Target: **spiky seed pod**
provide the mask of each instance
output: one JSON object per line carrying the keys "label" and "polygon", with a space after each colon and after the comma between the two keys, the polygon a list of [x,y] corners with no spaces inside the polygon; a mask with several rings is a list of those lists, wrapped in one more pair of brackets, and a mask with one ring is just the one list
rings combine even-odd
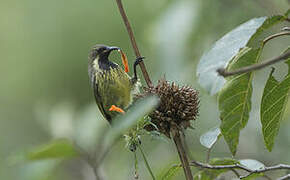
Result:
{"label": "spiky seed pod", "polygon": [[[154,94],[160,97],[160,104],[153,112],[149,114],[152,123],[157,126],[157,130],[165,135],[170,138],[170,132],[171,128],[184,129],[190,127],[190,121],[195,120],[198,115],[199,101],[198,95],[198,91],[197,91],[189,86],[177,86],[174,82],[170,83],[164,79],[158,81],[157,86],[149,88],[144,88],[144,93],[138,95],[137,98],[141,98],[146,96],[149,94]],[[148,125],[144,128],[149,131],[156,130],[156,128],[152,125]]]}

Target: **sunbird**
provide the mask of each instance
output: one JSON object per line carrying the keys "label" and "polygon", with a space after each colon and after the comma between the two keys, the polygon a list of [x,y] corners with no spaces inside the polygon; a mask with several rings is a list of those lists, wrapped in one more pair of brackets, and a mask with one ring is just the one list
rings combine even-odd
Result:
{"label": "sunbird", "polygon": [[[93,90],[94,96],[99,109],[103,116],[111,123],[115,116],[121,113],[125,113],[126,108],[130,106],[133,100],[133,94],[138,88],[138,80],[137,76],[136,67],[143,59],[144,57],[137,58],[134,63],[134,75],[132,78],[128,75],[129,69],[128,62],[126,56],[119,47],[112,47],[104,45],[95,45],[91,50],[89,54],[88,68],[88,72],[91,86]],[[124,70],[117,64],[109,60],[109,54],[115,50],[120,52],[122,58],[122,62],[124,66]]]}

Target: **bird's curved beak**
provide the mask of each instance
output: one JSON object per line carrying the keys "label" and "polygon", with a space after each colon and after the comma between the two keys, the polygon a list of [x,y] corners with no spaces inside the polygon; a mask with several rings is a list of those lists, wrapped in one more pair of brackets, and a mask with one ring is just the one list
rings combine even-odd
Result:
{"label": "bird's curved beak", "polygon": [[114,50],[118,50],[118,51],[122,50],[118,47],[113,46],[108,48],[108,52],[110,52]]}

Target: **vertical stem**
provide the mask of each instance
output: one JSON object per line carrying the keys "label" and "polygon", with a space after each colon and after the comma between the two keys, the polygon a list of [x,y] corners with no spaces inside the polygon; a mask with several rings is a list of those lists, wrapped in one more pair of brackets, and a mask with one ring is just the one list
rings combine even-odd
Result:
{"label": "vertical stem", "polygon": [[[135,53],[136,57],[137,58],[141,57],[141,54],[139,50],[135,39],[134,34],[127,16],[126,14],[121,0],[116,0],[119,10],[125,25],[129,35],[131,43]],[[145,65],[143,61],[142,60],[139,64],[143,74],[143,76],[149,88],[153,86],[147,71]]]}
{"label": "vertical stem", "polygon": [[139,178],[138,171],[138,163],[137,154],[135,150],[134,154],[134,158],[135,160],[134,165],[135,171],[134,175],[135,177],[133,178],[138,179]]}
{"label": "vertical stem", "polygon": [[182,164],[183,169],[185,174],[186,180],[193,180],[193,175],[192,177],[191,171],[188,160],[184,147],[181,140],[179,131],[177,130],[173,130],[172,132],[174,142],[176,146],[179,156],[180,159]]}
{"label": "vertical stem", "polygon": [[150,166],[144,153],[141,147],[141,145],[138,146],[138,147],[141,153],[145,163],[146,167],[148,170],[153,180],[155,180],[156,179],[152,171]]}

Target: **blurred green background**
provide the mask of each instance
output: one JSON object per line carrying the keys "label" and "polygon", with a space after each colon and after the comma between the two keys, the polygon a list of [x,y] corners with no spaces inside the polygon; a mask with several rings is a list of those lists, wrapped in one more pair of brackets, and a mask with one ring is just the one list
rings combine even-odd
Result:
{"label": "blurred green background", "polygon": [[[128,37],[114,0],[52,0],[48,1],[26,0],[1,0],[0,13],[0,153],[0,180],[58,180],[62,179],[79,180],[88,180],[93,179],[91,169],[82,161],[77,159],[63,162],[51,160],[13,165],[6,160],[11,154],[24,151],[36,145],[44,143],[54,138],[65,137],[71,137],[75,132],[75,128],[85,129],[89,127],[81,124],[84,119],[94,120],[99,115],[90,88],[87,73],[87,58],[88,52],[93,45],[99,43],[119,46],[125,51],[132,65],[134,57]],[[176,80],[180,84],[189,84],[200,90],[201,102],[200,116],[195,123],[196,129],[187,131],[187,139],[191,152],[191,156],[199,160],[205,160],[205,149],[199,144],[199,136],[211,128],[219,125],[216,97],[211,97],[198,85],[195,70],[200,57],[212,44],[226,33],[238,25],[254,17],[284,13],[289,7],[289,2],[285,0],[245,0],[241,1],[221,0],[124,0],[124,4],[133,27],[142,55],[146,56],[146,65],[154,82],[164,75],[170,80]],[[259,120],[259,103],[265,78],[270,69],[257,72],[254,81],[256,88],[253,103],[252,117],[246,129],[242,131],[240,141],[237,158],[250,158],[257,159],[268,165],[280,163],[290,163],[290,121],[287,113],[283,122],[273,152],[267,152],[264,147]],[[175,148],[169,140],[154,140],[150,137],[143,137],[143,145],[154,172],[158,175],[172,164],[178,162],[178,158]],[[124,142],[120,142],[106,158],[103,170],[108,179],[133,179],[134,173],[134,157],[124,146]],[[271,57],[289,44],[289,38],[273,40],[272,45],[267,46],[264,57]],[[213,152],[214,157],[230,156],[228,149],[222,139],[217,145]],[[150,179],[142,161],[140,160],[140,179]],[[121,62],[118,53],[111,56],[119,63]]]}

